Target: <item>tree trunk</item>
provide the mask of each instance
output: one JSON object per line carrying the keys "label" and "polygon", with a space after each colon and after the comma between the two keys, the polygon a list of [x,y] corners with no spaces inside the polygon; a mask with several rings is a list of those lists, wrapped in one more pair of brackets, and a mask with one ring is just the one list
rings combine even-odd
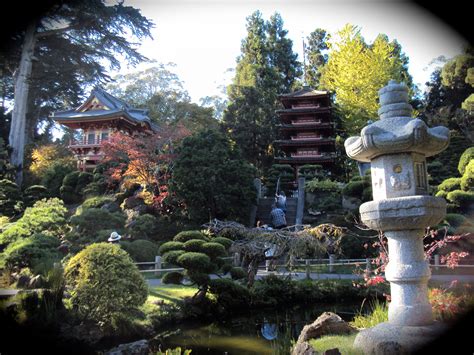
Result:
{"label": "tree trunk", "polygon": [[36,28],[35,23],[31,23],[26,30],[21,56],[20,63],[15,81],[14,100],[14,108],[12,113],[11,126],[9,136],[9,144],[12,148],[11,159],[11,163],[17,168],[16,183],[20,186],[22,182],[23,174],[23,164],[25,140],[26,118],[29,90],[30,85],[29,81],[32,70],[32,62],[35,44],[35,32]]}

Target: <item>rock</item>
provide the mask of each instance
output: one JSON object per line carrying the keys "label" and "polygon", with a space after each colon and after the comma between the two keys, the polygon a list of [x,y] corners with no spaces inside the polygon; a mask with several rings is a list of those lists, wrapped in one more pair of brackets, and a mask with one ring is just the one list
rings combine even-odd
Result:
{"label": "rock", "polygon": [[[335,313],[329,312],[325,312],[320,316],[311,324],[304,327],[292,351],[292,355],[301,355],[318,354],[310,345],[307,341],[310,339],[314,339],[319,338],[325,335],[336,335],[357,333],[357,329],[351,326]],[[325,352],[325,354],[332,355],[340,354],[339,349],[330,349]]]}
{"label": "rock", "polygon": [[105,355],[147,355],[149,352],[149,344],[147,340],[143,339],[135,342],[126,344],[122,344],[110,350],[105,352]]}
{"label": "rock", "polygon": [[302,342],[311,339],[319,338],[322,336],[331,334],[332,335],[351,334],[357,332],[357,329],[351,326],[346,322],[342,318],[336,314],[331,312],[325,312],[320,316],[311,324],[304,327],[298,339],[298,342]]}
{"label": "rock", "polygon": [[305,342],[298,342],[294,347],[292,353],[292,355],[317,355],[318,353],[308,342],[304,341]]}

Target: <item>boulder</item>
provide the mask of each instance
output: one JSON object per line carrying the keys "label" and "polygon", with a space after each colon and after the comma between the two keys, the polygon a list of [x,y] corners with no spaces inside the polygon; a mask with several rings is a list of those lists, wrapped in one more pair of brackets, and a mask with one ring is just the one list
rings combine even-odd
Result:
{"label": "boulder", "polygon": [[[335,313],[329,312],[325,312],[320,316],[311,324],[305,326],[302,331],[292,352],[292,355],[312,354],[308,348],[308,345],[314,352],[314,349],[306,342],[311,339],[316,339],[326,335],[343,335],[356,333],[357,329],[351,326]],[[325,352],[331,351],[327,354],[338,354],[340,350],[332,349]]]}
{"label": "boulder", "polygon": [[320,316],[311,324],[304,327],[298,339],[298,342],[302,342],[311,339],[315,339],[325,335],[342,335],[356,333],[357,329],[351,326],[346,322],[342,318],[336,314],[331,312],[325,312]]}
{"label": "boulder", "polygon": [[105,352],[105,355],[147,355],[149,352],[149,344],[147,340],[143,339],[135,342],[124,344],[119,345],[119,346]]}

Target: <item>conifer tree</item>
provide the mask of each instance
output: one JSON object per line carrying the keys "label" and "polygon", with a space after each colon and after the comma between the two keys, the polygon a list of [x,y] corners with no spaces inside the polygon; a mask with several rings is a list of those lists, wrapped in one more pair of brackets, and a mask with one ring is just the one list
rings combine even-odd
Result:
{"label": "conifer tree", "polygon": [[296,55],[292,50],[292,41],[287,38],[287,32],[283,27],[283,20],[278,13],[274,14],[269,21],[264,21],[261,12],[257,11],[247,18],[247,37],[242,41],[241,54],[237,61],[236,73],[233,82],[228,88],[229,104],[223,115],[223,126],[227,134],[240,148],[245,159],[261,170],[270,166],[273,158],[273,148],[272,143],[277,137],[277,121],[275,112],[279,107],[278,95],[291,91],[301,73],[300,63],[296,59]]}

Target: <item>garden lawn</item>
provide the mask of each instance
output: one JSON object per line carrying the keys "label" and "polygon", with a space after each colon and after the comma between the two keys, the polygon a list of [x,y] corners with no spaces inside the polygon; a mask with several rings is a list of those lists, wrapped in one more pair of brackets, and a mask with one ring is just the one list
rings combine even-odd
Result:
{"label": "garden lawn", "polygon": [[363,355],[362,351],[354,349],[353,344],[357,333],[355,334],[343,336],[335,335],[324,336],[320,338],[316,339],[309,340],[310,345],[319,353],[322,353],[327,350],[331,349],[338,348],[341,354],[348,355]]}
{"label": "garden lawn", "polygon": [[191,297],[198,291],[197,287],[192,286],[174,285],[162,285],[155,287],[149,287],[149,296],[160,299],[166,302],[171,303],[176,303],[183,300],[186,297]]}

